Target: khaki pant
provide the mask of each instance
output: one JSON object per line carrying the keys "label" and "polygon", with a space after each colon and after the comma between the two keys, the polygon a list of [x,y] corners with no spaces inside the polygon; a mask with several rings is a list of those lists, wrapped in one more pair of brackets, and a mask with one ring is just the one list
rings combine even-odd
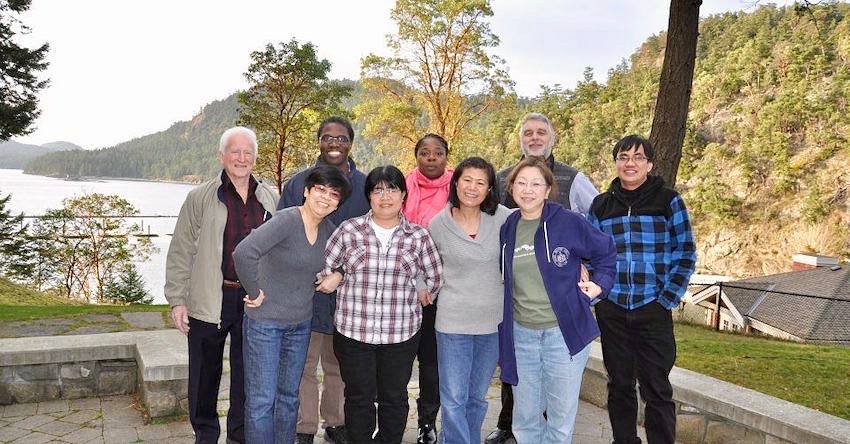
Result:
{"label": "khaki pant", "polygon": [[316,434],[319,426],[319,392],[317,371],[320,360],[323,373],[321,404],[321,415],[325,427],[334,427],[344,425],[345,421],[344,412],[344,385],[340,375],[339,364],[333,350],[333,335],[315,332],[311,332],[310,340],[306,362],[301,380],[299,392],[300,405],[298,414],[297,433]]}

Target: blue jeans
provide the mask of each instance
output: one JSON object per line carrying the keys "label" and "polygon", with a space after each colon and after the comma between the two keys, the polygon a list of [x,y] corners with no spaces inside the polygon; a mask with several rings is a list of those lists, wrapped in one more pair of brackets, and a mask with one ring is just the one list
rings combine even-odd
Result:
{"label": "blue jeans", "polygon": [[[548,329],[537,330],[524,327],[514,322],[514,342],[517,362],[518,382],[514,389],[513,432],[518,444],[544,443],[549,444],[558,444],[571,443],[583,373],[589,356],[590,344],[571,357],[558,325]],[[542,414],[547,411],[547,420]]]}
{"label": "blue jeans", "polygon": [[477,444],[481,442],[481,431],[488,405],[485,397],[498,360],[498,333],[478,335],[444,333],[436,331],[439,370],[442,428],[440,442],[446,444]]}
{"label": "blue jeans", "polygon": [[311,319],[295,324],[283,324],[270,321],[250,319],[246,314],[243,323],[243,328],[246,402],[245,403],[245,428],[246,442],[255,443],[291,443],[295,441],[297,417],[299,405],[299,386],[306,359],[311,329]]}

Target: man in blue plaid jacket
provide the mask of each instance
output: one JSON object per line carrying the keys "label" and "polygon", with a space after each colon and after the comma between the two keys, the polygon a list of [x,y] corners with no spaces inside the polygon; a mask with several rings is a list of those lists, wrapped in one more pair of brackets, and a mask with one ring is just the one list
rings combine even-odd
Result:
{"label": "man in blue plaid jacket", "polygon": [[613,153],[618,177],[613,180],[608,191],[594,198],[588,218],[594,226],[613,237],[618,251],[615,283],[607,298],[596,305],[596,316],[600,328],[604,362],[608,375],[608,410],[615,443],[622,444],[640,443],[637,433],[637,400],[634,381],[639,381],[640,395],[646,403],[645,424],[647,438],[650,443],[675,443],[676,415],[669,375],[675,361],[676,351],[671,312],[680,302],[696,264],[696,252],[688,214],[681,196],[666,185],[661,177],[648,175],[653,166],[654,150],[650,142],[636,135],[631,135],[622,139],[614,146]]}

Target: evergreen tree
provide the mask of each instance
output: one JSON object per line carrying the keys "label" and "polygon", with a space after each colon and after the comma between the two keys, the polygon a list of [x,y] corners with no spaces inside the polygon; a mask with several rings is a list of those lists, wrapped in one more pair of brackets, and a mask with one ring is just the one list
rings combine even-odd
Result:
{"label": "evergreen tree", "polygon": [[104,299],[110,302],[120,304],[150,304],[152,299],[147,290],[144,280],[133,263],[126,263],[119,276],[112,275],[107,281],[104,292]]}
{"label": "evergreen tree", "polygon": [[23,214],[13,216],[6,206],[12,195],[0,196],[0,274],[18,281],[26,281],[31,278],[34,270],[34,256],[26,236],[27,227],[23,222]]}
{"label": "evergreen tree", "polygon": [[36,49],[29,49],[18,45],[13,39],[17,34],[28,32],[29,28],[21,23],[17,16],[29,8],[31,0],[0,0],[0,140],[8,140],[11,136],[27,134],[33,130],[29,127],[40,113],[36,93],[47,86],[47,80],[38,80],[36,73],[46,68],[48,63],[44,61],[49,46],[45,44]]}

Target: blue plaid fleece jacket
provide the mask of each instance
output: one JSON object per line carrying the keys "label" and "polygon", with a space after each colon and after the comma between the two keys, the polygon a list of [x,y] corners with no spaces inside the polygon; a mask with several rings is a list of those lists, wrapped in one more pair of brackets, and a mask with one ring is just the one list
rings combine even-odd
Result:
{"label": "blue plaid fleece jacket", "polygon": [[623,189],[618,178],[614,179],[608,191],[599,195],[594,200],[587,218],[592,225],[613,237],[617,249],[616,280],[612,289],[607,295],[607,299],[628,310],[633,310],[656,300],[669,310],[677,307],[686,290],[689,279],[695,268],[696,258],[695,244],[687,210],[683,200],[677,192],[665,186],[663,179],[656,176],[649,176],[646,182],[635,190],[629,191]]}

